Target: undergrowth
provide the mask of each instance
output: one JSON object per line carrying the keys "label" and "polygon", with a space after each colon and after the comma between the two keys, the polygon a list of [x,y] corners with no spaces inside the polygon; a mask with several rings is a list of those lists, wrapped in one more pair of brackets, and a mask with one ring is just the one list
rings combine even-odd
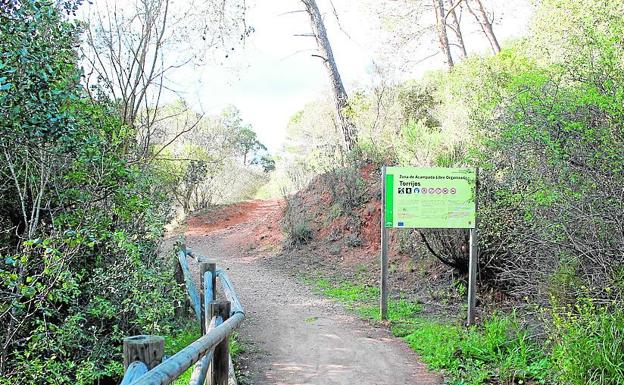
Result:
{"label": "undergrowth", "polygon": [[520,325],[514,315],[504,315],[494,314],[483,322],[483,326],[467,328],[460,325],[441,321],[417,319],[410,330],[392,330],[396,333],[400,333],[413,350],[417,351],[431,369],[443,371],[452,384],[478,384],[491,383],[520,384],[530,380],[539,383],[546,383],[551,365],[550,361],[546,356],[540,346],[531,341],[528,334]]}
{"label": "undergrowth", "polygon": [[[177,333],[165,336],[165,355],[170,357],[200,338],[201,335],[198,321],[191,319],[187,319],[180,327]],[[235,332],[230,335],[229,344],[229,349],[232,360],[235,360],[238,355],[244,352],[244,347],[239,340],[238,334]],[[194,365],[192,366],[179,377],[171,384],[176,385],[184,385],[189,384]]]}
{"label": "undergrowth", "polygon": [[[165,336],[165,355],[170,357],[192,343],[200,337],[200,330],[198,322],[193,319],[187,319],[180,327],[176,333]],[[176,385],[185,385],[189,383],[193,368],[193,366],[184,372],[173,384]]]}
{"label": "undergrowth", "polygon": [[[457,321],[435,320],[422,316],[423,305],[404,298],[390,300],[388,306],[388,319],[393,334],[404,339],[414,351],[418,353],[429,368],[443,372],[449,384],[462,385],[473,385],[489,383],[522,384],[528,382],[547,384],[551,362],[539,345],[531,340],[527,332],[520,324],[515,315],[494,314],[484,321],[482,326],[466,328]],[[363,318],[379,322],[380,317],[377,302],[380,289],[367,285],[349,282],[333,282],[325,278],[307,281],[315,286],[319,292],[342,303]]]}
{"label": "undergrowth", "polygon": [[624,385],[624,310],[620,304],[598,306],[591,299],[583,298],[578,301],[576,305],[562,308],[555,308],[554,312],[551,332],[552,360],[557,370],[558,378],[561,383],[576,385]]}

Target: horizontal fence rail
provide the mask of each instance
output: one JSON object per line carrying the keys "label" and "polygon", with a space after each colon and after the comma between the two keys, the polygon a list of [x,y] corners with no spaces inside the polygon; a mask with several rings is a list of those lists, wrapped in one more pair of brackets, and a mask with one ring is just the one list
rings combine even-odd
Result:
{"label": "horizontal fence rail", "polygon": [[125,374],[122,381],[120,385],[129,385],[133,383],[142,376],[147,373],[149,369],[144,363],[139,361],[135,361],[130,364],[126,370]]}
{"label": "horizontal fence rail", "polygon": [[231,303],[232,309],[231,308],[232,315],[236,313],[244,313],[244,311],[241,303],[237,296],[232,283],[229,277],[225,271],[218,269],[217,272],[217,276],[220,278],[225,295],[228,301]]}
{"label": "horizontal fence rail", "polygon": [[[202,333],[200,338],[170,357],[164,357],[164,342],[161,336],[132,336],[124,339],[124,364],[127,370],[120,385],[166,385],[172,383],[188,369],[194,366],[189,385],[228,385],[237,384],[229,351],[229,337],[240,325],[245,317],[244,309],[229,277],[224,270],[216,268],[216,261],[205,261],[202,257],[190,252],[183,245],[177,255],[180,270],[183,276],[181,283],[185,285],[191,307],[199,322]],[[191,276],[187,256],[195,257],[199,261],[201,289],[198,290]],[[221,284],[222,292],[226,300],[216,300],[217,290],[217,279]]]}

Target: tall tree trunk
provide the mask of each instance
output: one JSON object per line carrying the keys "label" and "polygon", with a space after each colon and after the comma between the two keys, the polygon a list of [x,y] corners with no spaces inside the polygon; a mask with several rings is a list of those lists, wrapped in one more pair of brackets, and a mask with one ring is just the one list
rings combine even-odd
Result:
{"label": "tall tree trunk", "polygon": [[470,1],[466,0],[466,4],[469,11],[475,18],[481,27],[482,31],[488,40],[490,44],[493,53],[495,54],[499,53],[501,49],[499,43],[493,30],[492,22],[490,21],[484,6],[481,0],[473,0],[476,4],[478,9],[476,13],[470,5]]}
{"label": "tall tree trunk", "polygon": [[346,110],[348,106],[348,96],[346,92],[337,67],[321,14],[315,0],[301,0],[310,16],[313,33],[320,53],[319,57],[323,60],[329,75],[334,98],[335,106],[337,111],[338,121],[341,127],[345,143],[346,149],[349,151],[353,149],[355,145],[357,132],[354,124],[346,114]]}
{"label": "tall tree trunk", "polygon": [[457,39],[457,44],[460,50],[460,56],[462,59],[467,57],[467,52],[461,29],[460,21],[457,15],[456,11],[457,5],[453,4],[452,0],[449,0],[449,10],[447,16],[450,16],[452,25],[448,27],[454,32]]}
{"label": "tall tree trunk", "polygon": [[447,30],[446,18],[446,14],[444,4],[444,0],[432,0],[433,2],[436,18],[436,29],[438,37],[441,52],[443,53],[445,59],[445,63],[450,70],[454,66],[454,62],[452,56],[450,48]]}

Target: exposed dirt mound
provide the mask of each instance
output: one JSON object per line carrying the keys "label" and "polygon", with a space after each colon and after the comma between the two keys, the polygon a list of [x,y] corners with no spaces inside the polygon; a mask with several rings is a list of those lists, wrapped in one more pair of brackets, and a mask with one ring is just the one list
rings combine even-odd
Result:
{"label": "exposed dirt mound", "polygon": [[[380,171],[375,165],[367,164],[351,171],[353,175],[330,173],[318,176],[304,189],[288,198],[288,202],[281,199],[271,200],[255,200],[228,206],[222,206],[193,215],[188,221],[188,235],[207,236],[215,231],[232,230],[234,234],[229,238],[251,258],[264,258],[269,266],[293,274],[333,276],[341,280],[354,279],[374,285],[378,284],[379,268],[381,205]],[[413,242],[415,237],[410,235],[408,230],[391,230],[389,259],[391,292],[412,296],[419,301],[430,304],[434,312],[456,308],[461,301],[451,283],[458,278],[453,270],[432,257],[423,249],[406,243]],[[285,214],[286,210],[292,210],[291,214],[299,217],[311,231],[311,238],[305,242],[295,245],[288,239],[289,229]],[[358,204],[352,205],[346,199],[350,197]],[[236,231],[243,225],[246,231]],[[358,188],[356,193],[347,189]]]}
{"label": "exposed dirt mound", "polygon": [[[282,253],[271,260],[272,265],[290,271],[295,270],[312,276],[320,274],[326,277],[333,276],[340,280],[355,280],[373,285],[378,285],[379,269],[381,207],[381,170],[374,165],[366,164],[357,168],[340,170],[318,176],[304,189],[288,198],[291,214],[297,216],[308,225],[312,233],[311,239],[306,242],[292,245],[286,236]],[[463,301],[460,287],[453,286],[459,277],[450,267],[441,263],[427,252],[417,236],[410,229],[390,230],[389,254],[391,291],[396,295],[407,295],[418,301],[427,303],[431,312],[445,314],[449,310],[454,311]],[[284,231],[288,233],[288,219],[283,217],[280,222]]]}
{"label": "exposed dirt mound", "polygon": [[231,205],[221,206],[193,214],[187,221],[187,235],[207,235],[217,230],[231,229],[243,223],[251,230],[240,234],[239,244],[243,247],[254,249],[268,248],[275,251],[275,245],[281,245],[284,241],[284,236],[280,226],[284,204],[283,200],[254,200]]}

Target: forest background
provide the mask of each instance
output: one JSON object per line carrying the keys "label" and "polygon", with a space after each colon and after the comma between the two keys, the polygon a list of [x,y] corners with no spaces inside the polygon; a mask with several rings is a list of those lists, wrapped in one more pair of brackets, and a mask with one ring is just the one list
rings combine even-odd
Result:
{"label": "forest background", "polygon": [[[195,211],[256,196],[286,196],[288,209],[301,204],[293,193],[304,189],[321,174],[333,180],[332,186],[363,186],[359,171],[367,165],[463,166],[480,167],[480,283],[522,305],[522,317],[494,312],[480,331],[458,337],[458,329],[434,323],[410,329],[406,336],[418,345],[435,334],[458,340],[446,356],[422,353],[432,367],[447,370],[456,383],[529,382],[567,384],[622,384],[624,373],[624,133],[624,4],[605,0],[543,0],[536,3],[528,36],[505,43],[496,40],[496,24],[485,1],[446,2],[388,1],[371,8],[372,17],[379,17],[389,34],[387,47],[403,47],[398,53],[409,56],[412,45],[434,41],[446,67],[416,79],[398,82],[382,75],[369,87],[341,93],[329,68],[332,85],[326,97],[310,103],[292,117],[284,150],[272,157],[234,106],[213,117],[194,110],[183,100],[164,103],[162,95],[172,88],[167,75],[178,68],[227,54],[254,31],[245,22],[244,3],[189,2],[185,7],[171,7],[167,0],[137,1],[136,8],[97,13],[87,20],[74,17],[82,1],[0,1],[0,256],[0,383],[83,384],[114,381],[123,371],[118,355],[123,336],[135,334],[169,334],[177,324],[173,307],[183,294],[173,281],[171,261],[160,258],[157,249],[166,225]],[[459,231],[410,232],[411,243],[461,275],[465,272],[464,233]],[[285,212],[285,229],[291,244],[307,243],[313,234],[307,216]],[[468,54],[461,31],[468,19],[480,27],[492,53]],[[352,188],[335,192],[335,216],[349,216],[367,195]],[[469,336],[484,336],[488,346],[475,350]],[[313,2],[302,1],[314,24]],[[327,52],[317,30],[313,29],[321,52]],[[174,45],[180,54],[166,55]]]}

